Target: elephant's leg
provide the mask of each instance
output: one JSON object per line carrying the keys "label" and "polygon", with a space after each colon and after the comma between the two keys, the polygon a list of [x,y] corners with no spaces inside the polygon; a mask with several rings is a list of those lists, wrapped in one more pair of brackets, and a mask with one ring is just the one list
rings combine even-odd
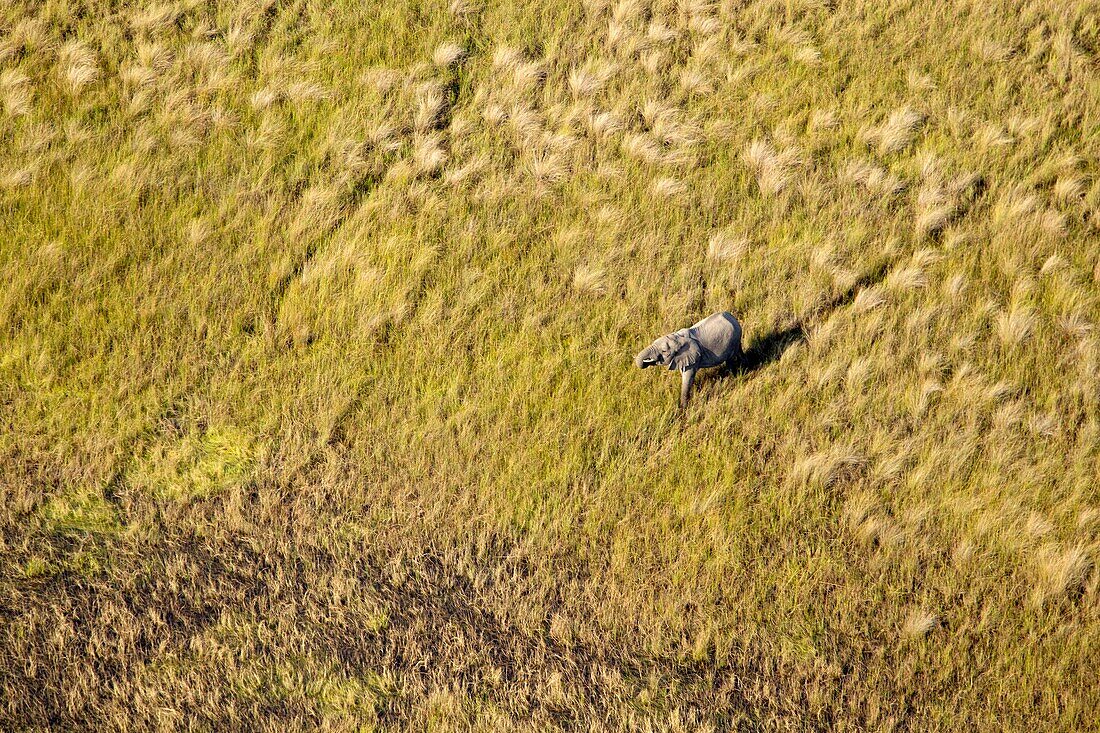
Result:
{"label": "elephant's leg", "polygon": [[697,370],[693,369],[689,369],[681,372],[682,378],[682,382],[680,402],[681,407],[686,407],[688,403],[689,397]]}
{"label": "elephant's leg", "polygon": [[733,349],[730,355],[725,362],[725,367],[729,373],[735,373],[740,367],[744,359],[744,355],[740,344],[736,344]]}

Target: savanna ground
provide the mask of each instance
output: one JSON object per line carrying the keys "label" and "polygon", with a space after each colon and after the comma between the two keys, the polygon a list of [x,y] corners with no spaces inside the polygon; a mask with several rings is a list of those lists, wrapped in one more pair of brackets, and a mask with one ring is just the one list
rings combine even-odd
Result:
{"label": "savanna ground", "polygon": [[[1086,730],[1100,721],[1100,169],[1100,6],[1093,2],[935,2],[824,0],[423,2],[4,0],[0,19],[0,729],[251,730]],[[630,356],[655,336],[728,308],[744,321],[749,356],[740,371],[705,375],[688,410],[677,410],[675,376],[632,368]]]}

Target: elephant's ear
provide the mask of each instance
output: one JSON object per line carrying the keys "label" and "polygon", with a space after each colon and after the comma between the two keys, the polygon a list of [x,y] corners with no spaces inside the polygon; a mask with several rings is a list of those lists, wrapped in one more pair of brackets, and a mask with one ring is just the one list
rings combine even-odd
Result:
{"label": "elephant's ear", "polygon": [[675,352],[670,360],[670,369],[677,369],[681,371],[685,371],[692,368],[697,364],[701,357],[701,351],[697,340],[689,335],[685,335],[681,337],[680,348]]}

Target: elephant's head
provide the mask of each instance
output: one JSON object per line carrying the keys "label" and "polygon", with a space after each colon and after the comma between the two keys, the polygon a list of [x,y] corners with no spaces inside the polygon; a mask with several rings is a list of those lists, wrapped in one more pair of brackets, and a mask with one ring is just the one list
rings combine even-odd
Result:
{"label": "elephant's head", "polygon": [[657,339],[634,358],[636,366],[643,369],[655,365],[667,366],[669,370],[677,370],[684,371],[693,367],[700,358],[700,348],[696,339],[686,333],[676,332]]}

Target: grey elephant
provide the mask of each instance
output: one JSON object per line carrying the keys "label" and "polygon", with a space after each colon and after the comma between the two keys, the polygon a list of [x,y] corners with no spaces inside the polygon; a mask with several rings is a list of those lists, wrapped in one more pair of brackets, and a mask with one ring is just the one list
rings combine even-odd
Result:
{"label": "grey elephant", "polygon": [[636,366],[643,369],[658,365],[667,366],[669,370],[678,369],[682,374],[680,405],[686,408],[696,373],[699,369],[719,366],[725,363],[732,366],[742,358],[742,328],[737,319],[728,312],[719,312],[709,316],[691,326],[658,338],[635,357]]}

